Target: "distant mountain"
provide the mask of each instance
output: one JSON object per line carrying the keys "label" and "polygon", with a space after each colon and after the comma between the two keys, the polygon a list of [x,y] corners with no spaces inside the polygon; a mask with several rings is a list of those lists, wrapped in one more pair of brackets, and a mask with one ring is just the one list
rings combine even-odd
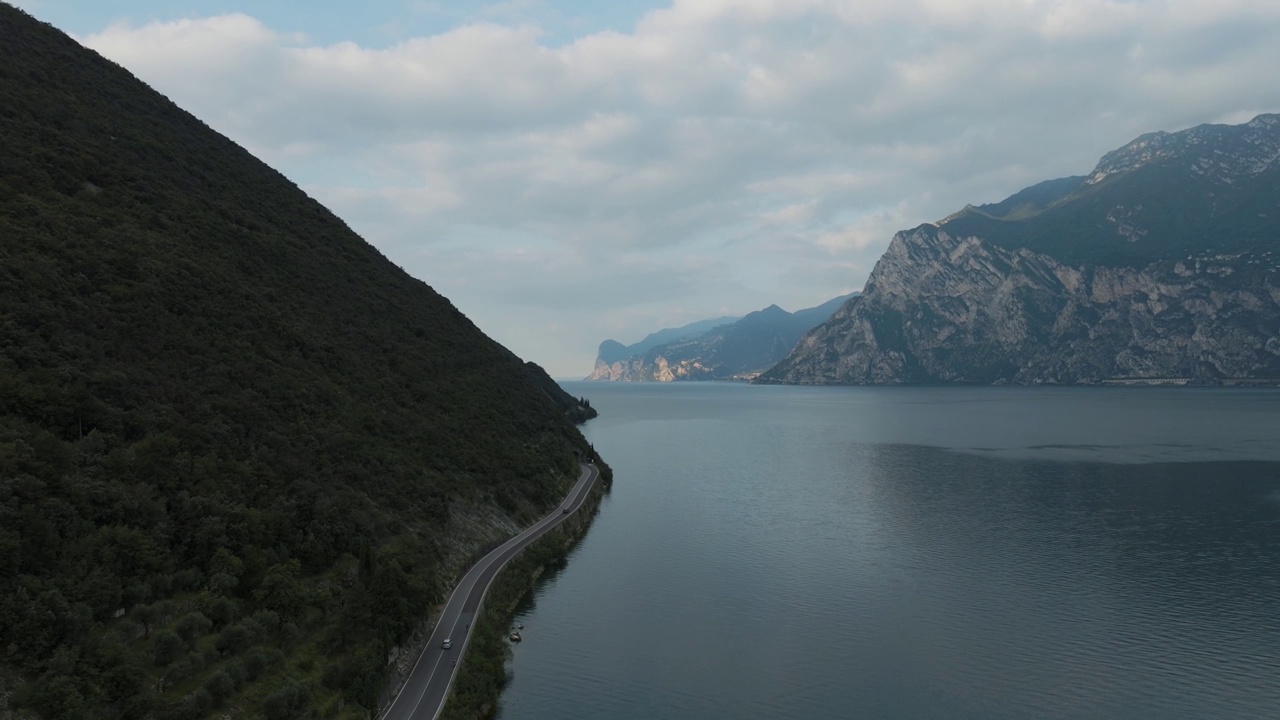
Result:
{"label": "distant mountain", "polygon": [[965,209],[939,225],[952,237],[978,237],[1010,250],[1025,249],[1045,254],[1067,264],[1139,268],[1160,260],[1183,259],[1203,253],[1261,252],[1275,248],[1280,220],[1276,211],[1280,188],[1280,115],[1263,115],[1244,125],[1204,125],[1175,133],[1160,132],[1143,135],[1121,148],[1106,154],[1089,175],[1052,181],[1031,187],[996,205]]}
{"label": "distant mountain", "polygon": [[858,291],[831,299],[816,307],[798,310],[793,314],[794,326],[805,328],[804,332],[827,320],[835,312],[850,299],[859,295]]}
{"label": "distant mountain", "polygon": [[999,203],[967,208],[941,221],[898,233],[870,276],[864,294],[805,336],[787,358],[757,379],[761,382],[816,383],[1015,383],[1254,382],[1280,378],[1280,115],[1262,115],[1241,126],[1204,125],[1177,133],[1150,133],[1103,157],[1091,174],[1037,184]]}
{"label": "distant mountain", "polygon": [[[833,299],[817,307],[790,313],[774,305],[727,323],[725,318],[705,321],[681,328],[678,336],[668,341],[652,344],[651,339],[673,331],[652,334],[643,341],[627,348],[611,341],[603,343],[594,369],[588,380],[612,381],[737,380],[749,379],[782,359],[804,333],[826,319],[855,293]],[[702,333],[690,334],[689,328],[707,328]],[[619,348],[630,354],[621,356]]]}
{"label": "distant mountain", "polygon": [[400,269],[294,184],[114,64],[7,4],[0,3],[0,668],[0,718],[373,718],[394,674],[414,653],[434,609],[471,558],[555,506],[578,475],[578,459],[592,450],[571,421],[592,414],[543,373],[486,336],[445,298]]}
{"label": "distant mountain", "polygon": [[722,317],[698,321],[676,328],[666,328],[650,334],[640,341],[627,347],[612,339],[603,341],[599,347],[597,364],[602,361],[608,364],[626,360],[635,355],[641,354],[653,347],[675,341],[699,336],[716,327],[733,323],[740,318],[732,316]]}
{"label": "distant mountain", "polygon": [[1060,201],[1082,186],[1086,176],[1071,176],[1042,182],[1025,189],[998,203],[987,204],[967,209],[981,215],[1002,220],[1020,220],[1036,215]]}

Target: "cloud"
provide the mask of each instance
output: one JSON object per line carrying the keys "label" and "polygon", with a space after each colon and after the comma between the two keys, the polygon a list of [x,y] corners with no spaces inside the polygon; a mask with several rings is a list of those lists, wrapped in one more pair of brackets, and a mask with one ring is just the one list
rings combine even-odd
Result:
{"label": "cloud", "polygon": [[[965,204],[995,201],[1041,179],[1087,172],[1101,154],[1148,130],[1173,129],[1280,108],[1280,87],[1269,77],[1280,64],[1280,4],[1235,0],[871,0],[682,0],[643,16],[632,32],[600,31],[551,46],[536,21],[547,3],[505,2],[448,31],[375,49],[348,42],[324,45],[241,14],[138,25],[116,24],[81,39],[304,185],[407,270],[437,286],[494,336],[559,373],[586,372],[595,344],[625,316],[637,338],[679,313],[745,312],[768,304],[811,305],[861,284],[894,230],[941,218]],[[529,308],[559,317],[557,335],[531,336]]]}

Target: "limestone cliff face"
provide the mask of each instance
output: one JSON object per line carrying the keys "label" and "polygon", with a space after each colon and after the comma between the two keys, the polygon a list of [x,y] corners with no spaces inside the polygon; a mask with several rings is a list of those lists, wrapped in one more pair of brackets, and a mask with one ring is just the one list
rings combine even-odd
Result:
{"label": "limestone cliff face", "polygon": [[661,354],[651,357],[637,356],[623,360],[608,363],[598,358],[595,367],[585,380],[594,381],[647,382],[669,382],[678,380],[715,379],[711,369],[703,367],[699,359],[678,359],[673,365]]}
{"label": "limestone cliff face", "polygon": [[755,372],[743,371],[739,368],[712,364],[704,364],[703,354],[714,354],[724,342],[715,342],[721,338],[715,337],[704,343],[703,338],[675,342],[663,345],[639,355],[609,363],[598,357],[594,369],[586,379],[592,381],[643,382],[668,382],[690,380],[719,380],[748,379],[770,364],[785,356],[790,346],[775,349],[772,359],[760,362]]}
{"label": "limestone cliff face", "polygon": [[888,384],[921,382],[1004,383],[1093,383],[1122,378],[1188,378],[1191,382],[1210,383],[1233,378],[1280,378],[1280,259],[1270,251],[1211,254],[1154,262],[1142,267],[1071,266],[1030,250],[1000,247],[976,237],[956,237],[932,224],[897,234],[871,274],[863,296],[843,306],[829,320],[806,335],[784,361],[760,377],[760,381],[812,384]]}
{"label": "limestone cliff face", "polygon": [[803,334],[825,320],[852,295],[846,295],[832,299],[821,305],[791,313],[773,305],[728,323],[718,324],[705,332],[651,345],[626,357],[618,357],[620,347],[624,352],[631,349],[609,340],[601,345],[595,366],[586,380],[636,382],[665,382],[697,380],[749,380],[784,358]]}
{"label": "limestone cliff face", "polygon": [[584,379],[590,381],[617,381],[622,379],[626,372],[627,361],[620,361],[608,362],[603,359],[598,357],[592,372]]}
{"label": "limestone cliff face", "polygon": [[[591,381],[651,381],[656,379],[653,368],[649,367],[656,356],[670,353],[665,346],[679,346],[716,329],[736,322],[741,318],[734,316],[726,316],[699,321],[675,328],[666,328],[650,334],[640,341],[628,346],[613,340],[606,340],[600,344],[594,369],[585,379]],[[665,349],[649,352],[660,346]]]}
{"label": "limestone cliff face", "polygon": [[1280,378],[1280,115],[1262,115],[1243,125],[1204,125],[1178,132],[1147,134],[1104,156],[1089,175],[1045,181],[992,205],[970,206],[941,221],[897,234],[869,278],[864,293],[805,336],[787,358],[761,376],[760,381],[802,383],[1090,383],[1173,377],[1195,383]]}

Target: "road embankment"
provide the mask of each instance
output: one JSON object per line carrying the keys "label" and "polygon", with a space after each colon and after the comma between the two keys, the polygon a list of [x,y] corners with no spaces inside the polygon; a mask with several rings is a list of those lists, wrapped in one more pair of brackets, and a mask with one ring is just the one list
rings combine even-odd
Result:
{"label": "road embankment", "polygon": [[455,679],[450,697],[439,720],[482,720],[494,717],[498,707],[498,698],[507,681],[507,663],[512,652],[507,636],[514,614],[522,599],[534,588],[539,577],[548,569],[564,563],[572,549],[586,534],[612,481],[612,471],[603,461],[597,461],[601,479],[594,485],[582,507],[557,527],[527,547],[508,563],[495,579],[486,596],[482,612],[474,627],[460,671]]}

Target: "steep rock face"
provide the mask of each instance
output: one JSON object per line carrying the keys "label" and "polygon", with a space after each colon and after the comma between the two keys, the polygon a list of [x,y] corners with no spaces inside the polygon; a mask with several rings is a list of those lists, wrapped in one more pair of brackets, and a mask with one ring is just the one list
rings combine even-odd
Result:
{"label": "steep rock face", "polygon": [[1280,115],[1262,115],[1241,126],[1205,125],[1175,133],[1150,133],[1104,156],[1089,175],[1042,182],[995,204],[967,207],[944,220],[898,234],[873,271],[862,298],[850,303],[804,338],[788,358],[761,376],[760,381],[807,383],[1085,383],[1171,377],[1198,383],[1280,377],[1280,306]]}
{"label": "steep rock face", "polygon": [[1240,126],[1203,125],[1176,133],[1158,132],[1145,134],[1121,148],[1104,155],[1093,172],[1083,181],[1088,185],[1098,184],[1108,177],[1166,161],[1185,165],[1190,174],[1220,186],[1234,185],[1239,178],[1263,174],[1280,163],[1280,114],[1263,114]]}
{"label": "steep rock face", "polygon": [[618,381],[633,378],[640,370],[634,362],[651,349],[658,346],[698,337],[719,327],[733,323],[741,318],[727,316],[699,321],[675,328],[666,328],[650,334],[640,341],[631,345],[624,345],[612,339],[603,341],[599,347],[595,365],[590,375],[584,379],[592,381]]}
{"label": "steep rock face", "polygon": [[749,380],[784,358],[804,333],[826,319],[851,296],[841,296],[816,307],[790,313],[774,305],[747,315],[735,322],[720,325],[702,334],[658,344],[620,360],[608,355],[614,348],[603,343],[594,369],[588,380],[636,382],[665,382],[695,380]]}
{"label": "steep rock face", "polygon": [[625,362],[621,361],[607,362],[603,359],[598,357],[591,373],[584,379],[590,381],[612,381],[620,379],[625,370]]}
{"label": "steep rock face", "polygon": [[1272,253],[1244,253],[1155,262],[1141,268],[1066,265],[1049,256],[1024,249],[1005,249],[975,237],[955,237],[933,225],[897,234],[870,277],[865,292],[803,338],[789,357],[758,379],[763,382],[869,384],[927,382],[1003,383],[1094,383],[1117,378],[1186,378],[1196,383],[1235,378],[1280,377],[1280,264]]}
{"label": "steep rock face", "polygon": [[[716,378],[714,368],[702,364],[700,355],[705,346],[696,339],[687,339],[662,345],[645,353],[610,363],[598,359],[594,371],[585,379],[594,381],[641,382],[670,382],[680,380],[704,380],[729,378]],[[778,357],[786,354],[784,350]]]}

